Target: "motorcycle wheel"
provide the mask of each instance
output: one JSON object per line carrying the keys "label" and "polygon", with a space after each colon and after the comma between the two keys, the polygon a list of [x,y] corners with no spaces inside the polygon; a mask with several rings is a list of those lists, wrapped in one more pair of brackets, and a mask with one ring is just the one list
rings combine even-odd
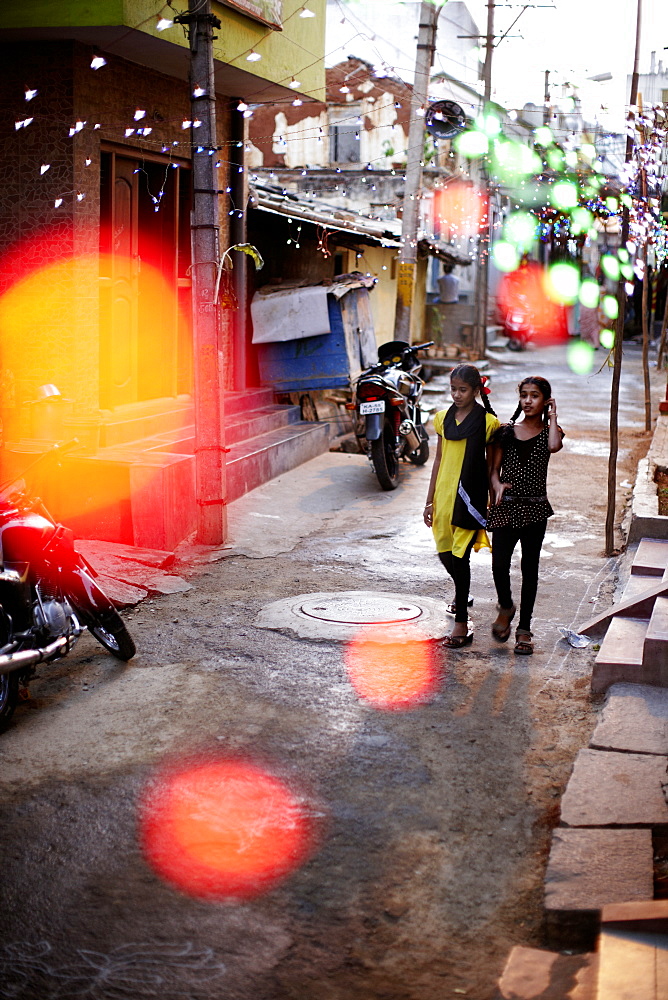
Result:
{"label": "motorcycle wheel", "polygon": [[0,732],[4,732],[8,725],[18,701],[18,693],[19,687],[18,680],[18,676],[16,672],[9,674],[0,675]]}
{"label": "motorcycle wheel", "polygon": [[386,420],[380,438],[371,441],[371,458],[379,483],[384,491],[397,489],[399,478],[399,464],[395,452],[395,436],[392,426]]}
{"label": "motorcycle wheel", "polygon": [[102,646],[115,657],[123,661],[129,661],[136,653],[136,647],[123,621],[116,611],[111,610],[105,613],[104,618],[93,624],[88,624],[89,631]]}
{"label": "motorcycle wheel", "polygon": [[429,457],[429,443],[427,440],[423,440],[415,451],[406,455],[411,463],[417,466],[421,466],[425,464]]}
{"label": "motorcycle wheel", "polygon": [[524,342],[521,340],[516,338],[510,337],[508,340],[507,348],[512,351],[519,352],[524,350]]}

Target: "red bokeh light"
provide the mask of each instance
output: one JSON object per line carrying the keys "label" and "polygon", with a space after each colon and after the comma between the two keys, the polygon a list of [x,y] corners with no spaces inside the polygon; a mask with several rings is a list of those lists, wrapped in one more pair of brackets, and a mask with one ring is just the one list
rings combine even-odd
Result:
{"label": "red bokeh light", "polygon": [[139,822],[141,843],[147,860],[160,876],[185,893],[202,899],[217,900],[248,899],[267,891],[300,866],[310,854],[314,845],[314,826],[312,815],[302,798],[283,781],[255,764],[239,760],[224,759],[186,762],[166,769],[156,777],[145,792],[140,807]]}
{"label": "red bokeh light", "polygon": [[407,639],[388,628],[379,626],[360,634],[347,645],[344,656],[348,676],[359,697],[378,708],[388,710],[406,710],[428,701],[436,690],[439,680],[439,671],[432,643],[425,639]]}
{"label": "red bokeh light", "polygon": [[434,216],[433,223],[435,235],[445,240],[475,237],[486,223],[487,202],[484,193],[470,183],[460,180],[450,181],[443,189],[434,192]]}
{"label": "red bokeh light", "polygon": [[497,289],[497,310],[501,324],[509,314],[522,315],[529,329],[531,337],[543,345],[561,343],[568,339],[567,309],[548,296],[545,285],[545,272],[543,267],[534,261],[523,262],[515,271],[502,276]]}

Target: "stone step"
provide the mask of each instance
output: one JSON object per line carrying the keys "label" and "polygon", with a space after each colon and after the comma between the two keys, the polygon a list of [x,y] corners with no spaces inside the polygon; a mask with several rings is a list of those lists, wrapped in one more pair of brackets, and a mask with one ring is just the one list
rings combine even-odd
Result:
{"label": "stone step", "polygon": [[652,671],[657,677],[657,686],[668,687],[668,596],[659,595],[656,599],[645,637],[643,652],[643,669]]}
{"label": "stone step", "polygon": [[570,955],[524,946],[515,946],[510,953],[495,994],[493,1000],[576,1000],[595,1000],[596,980],[598,965],[598,956],[593,953]]}
{"label": "stone step", "polygon": [[647,685],[627,683],[617,683],[609,688],[607,700],[589,743],[590,748],[623,752],[668,755],[668,690]]}
{"label": "stone step", "polygon": [[551,947],[594,949],[601,911],[603,906],[614,903],[651,900],[653,896],[653,862],[652,833],[651,829],[567,828],[554,829],[545,880],[545,901],[548,941]]}
{"label": "stone step", "polygon": [[621,681],[629,681],[639,683],[653,683],[646,679],[643,669],[643,647],[648,625],[648,620],[618,616],[612,618],[594,663],[591,684],[592,691],[598,693],[606,690],[611,684]]}
{"label": "stone step", "polygon": [[645,827],[660,828],[668,826],[668,808],[662,790],[662,783],[666,783],[666,768],[668,760],[665,756],[586,749],[579,751],[561,803],[561,823],[569,827]]}
{"label": "stone step", "polygon": [[275,402],[275,397],[273,389],[256,387],[241,391],[231,392],[226,392],[224,396],[224,411],[227,416],[239,415],[252,410],[269,406]]}
{"label": "stone step", "polygon": [[329,446],[329,424],[300,422],[237,443],[231,447],[227,459],[227,500],[231,502],[258,486],[328,450]]}
{"label": "stone step", "polygon": [[668,934],[662,934],[624,929],[619,930],[602,928],[598,941],[599,967],[596,1000],[665,1000],[668,996]]}
{"label": "stone step", "polygon": [[662,577],[668,569],[668,539],[642,538],[639,543],[631,568],[631,575],[648,575]]}

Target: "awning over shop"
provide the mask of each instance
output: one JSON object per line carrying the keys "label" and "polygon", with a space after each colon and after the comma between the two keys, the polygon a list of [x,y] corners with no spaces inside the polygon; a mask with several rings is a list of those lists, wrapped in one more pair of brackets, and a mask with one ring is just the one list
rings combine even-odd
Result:
{"label": "awning over shop", "polygon": [[[251,205],[259,210],[303,221],[351,238],[356,242],[401,250],[401,222],[397,220],[378,220],[323,202],[267,185],[253,184],[251,188]],[[466,266],[472,263],[471,259],[458,253],[450,246],[420,233],[418,246],[421,254],[435,257],[447,264]]]}

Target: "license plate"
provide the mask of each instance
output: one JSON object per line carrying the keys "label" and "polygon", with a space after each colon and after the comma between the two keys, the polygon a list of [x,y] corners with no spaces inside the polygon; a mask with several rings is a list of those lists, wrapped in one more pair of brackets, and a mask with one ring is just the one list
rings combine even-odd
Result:
{"label": "license plate", "polygon": [[384,412],[385,408],[385,403],[382,399],[378,401],[366,402],[360,403],[360,414],[365,415]]}

